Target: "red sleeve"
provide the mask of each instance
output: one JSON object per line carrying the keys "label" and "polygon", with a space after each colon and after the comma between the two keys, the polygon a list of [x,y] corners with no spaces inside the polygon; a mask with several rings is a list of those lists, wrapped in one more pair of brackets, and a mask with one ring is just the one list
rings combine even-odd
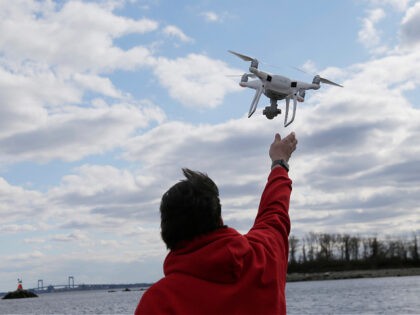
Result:
{"label": "red sleeve", "polygon": [[[261,243],[270,251],[276,250],[280,250],[280,255],[284,255],[285,261],[288,261],[288,237],[290,230],[290,219],[288,214],[289,204],[292,187],[292,181],[290,180],[286,171],[283,167],[277,167],[271,171],[266,186],[262,195],[259,208],[258,213],[253,226],[246,236],[251,240]],[[272,253],[277,256],[279,253]]]}

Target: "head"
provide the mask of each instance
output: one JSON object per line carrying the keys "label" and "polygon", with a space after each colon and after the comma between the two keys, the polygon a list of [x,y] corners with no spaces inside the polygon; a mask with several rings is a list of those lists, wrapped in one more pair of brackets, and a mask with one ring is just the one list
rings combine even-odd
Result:
{"label": "head", "polygon": [[162,238],[168,249],[173,250],[183,241],[191,240],[197,236],[214,231],[222,226],[221,215],[221,208],[218,189],[214,182],[205,174],[187,169],[182,169],[186,178],[173,186],[163,195],[160,207],[161,219],[161,232]]}

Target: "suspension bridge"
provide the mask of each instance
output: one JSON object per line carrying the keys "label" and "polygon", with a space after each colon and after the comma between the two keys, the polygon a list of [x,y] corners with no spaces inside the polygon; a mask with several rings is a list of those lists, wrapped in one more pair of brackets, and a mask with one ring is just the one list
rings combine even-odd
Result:
{"label": "suspension bridge", "polygon": [[54,290],[65,289],[74,289],[79,287],[81,285],[76,285],[74,280],[74,276],[68,276],[68,280],[67,284],[53,284],[45,285],[44,287],[44,283],[43,279],[39,279],[36,288],[31,289],[32,291],[41,292],[49,292]]}

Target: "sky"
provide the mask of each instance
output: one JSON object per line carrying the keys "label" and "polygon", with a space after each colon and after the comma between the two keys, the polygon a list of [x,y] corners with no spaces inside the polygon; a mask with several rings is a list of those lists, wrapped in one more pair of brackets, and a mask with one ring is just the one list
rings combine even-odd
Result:
{"label": "sky", "polygon": [[[46,284],[66,284],[68,275],[74,276],[75,284],[155,282],[163,276],[162,265],[167,251],[160,237],[159,203],[163,193],[182,178],[182,166],[205,172],[219,185],[224,222],[244,234],[251,228],[270,169],[268,150],[276,132],[284,136],[294,131],[300,143],[289,162],[293,189],[290,206],[293,235],[302,236],[309,231],[366,235],[410,235],[420,232],[420,31],[420,1],[411,0],[275,1],[232,1],[106,0],[102,1],[0,0],[0,291],[14,290],[19,277],[26,288],[36,287],[38,278]],[[283,115],[268,121],[261,112],[270,101],[263,95],[254,117],[246,118],[255,91],[238,86],[240,76],[250,65],[226,51],[233,50],[278,67],[259,65],[262,70],[309,82],[313,77],[294,70],[293,66],[342,84],[344,88],[324,85],[319,91],[307,91],[304,104],[299,102],[295,122],[287,128],[283,127]]]}

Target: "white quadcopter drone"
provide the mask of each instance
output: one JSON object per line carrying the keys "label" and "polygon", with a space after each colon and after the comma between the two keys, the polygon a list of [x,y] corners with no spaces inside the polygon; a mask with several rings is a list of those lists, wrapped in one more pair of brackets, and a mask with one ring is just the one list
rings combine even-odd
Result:
{"label": "white quadcopter drone", "polygon": [[[297,101],[303,102],[305,97],[305,91],[310,89],[317,90],[320,88],[320,83],[324,83],[341,87],[344,87],[327,79],[323,78],[318,75],[314,76],[312,84],[304,82],[289,79],[289,78],[279,75],[274,75],[264,71],[258,70],[258,60],[245,55],[240,54],[230,50],[227,51],[235,55],[245,61],[250,61],[249,73],[243,74],[239,85],[242,87],[247,87],[257,90],[250,107],[248,115],[248,119],[252,116],[256,109],[262,93],[264,93],[270,100],[270,106],[265,107],[263,113],[268,119],[272,119],[282,112],[277,107],[277,101],[284,99],[286,100],[286,110],[285,114],[284,127],[286,127],[294,121],[296,111]],[[291,97],[293,100],[293,115],[290,121],[288,121],[289,107]],[[258,78],[259,80],[248,81],[248,78]]]}

